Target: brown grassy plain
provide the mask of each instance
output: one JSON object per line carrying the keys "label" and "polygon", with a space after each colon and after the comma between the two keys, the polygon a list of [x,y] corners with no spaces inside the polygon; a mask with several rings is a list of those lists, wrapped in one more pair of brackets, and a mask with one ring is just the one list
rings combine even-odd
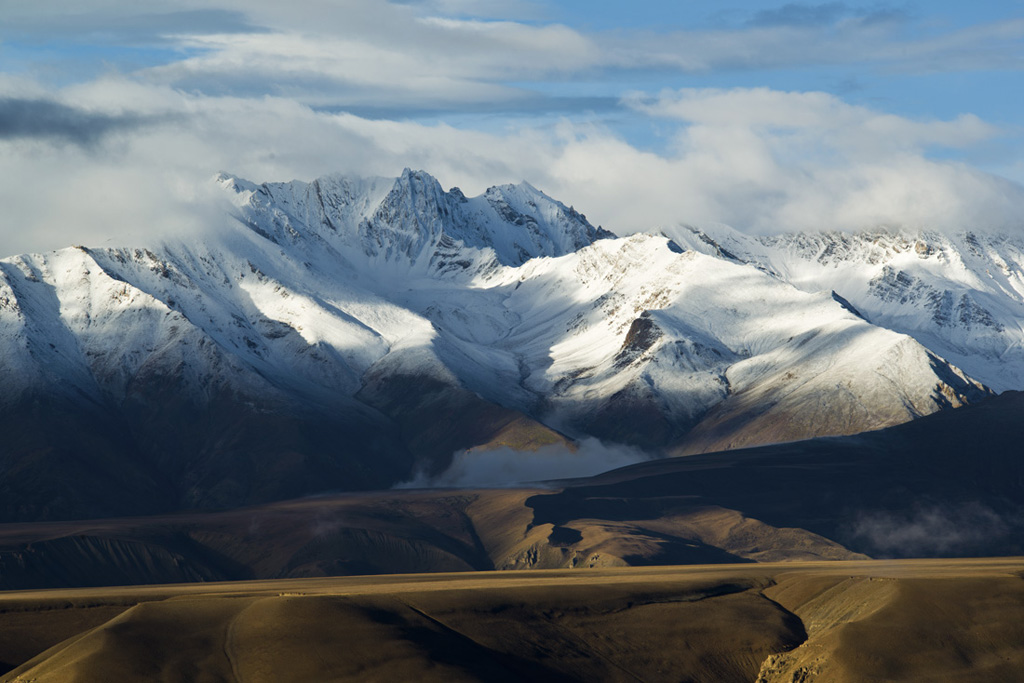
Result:
{"label": "brown grassy plain", "polygon": [[1017,681],[1024,667],[1024,558],[811,562],[670,567],[643,567],[322,578],[131,587],[14,591],[0,594],[0,660],[14,667],[0,681],[370,681],[393,680],[448,681],[585,680],[618,681]]}

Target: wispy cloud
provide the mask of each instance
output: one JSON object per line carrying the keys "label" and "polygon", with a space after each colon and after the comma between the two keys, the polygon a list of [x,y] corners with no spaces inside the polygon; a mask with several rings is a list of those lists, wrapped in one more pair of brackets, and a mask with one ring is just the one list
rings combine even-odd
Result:
{"label": "wispy cloud", "polygon": [[[654,96],[637,93],[627,95],[625,101],[627,105],[653,116],[679,120],[693,126],[708,126],[772,132],[781,135],[800,133],[814,137],[804,142],[803,154],[824,147],[828,149],[843,148],[847,154],[864,152],[873,157],[905,150],[919,150],[932,145],[953,148],[970,146],[999,135],[999,129],[968,113],[950,121],[932,120],[918,121],[846,103],[840,98],[824,92],[788,92],[762,88],[700,89],[666,90]],[[786,145],[800,144],[800,140],[787,135]]]}
{"label": "wispy cloud", "polygon": [[399,484],[395,488],[506,488],[553,480],[586,477],[647,460],[651,457],[634,448],[615,444],[606,444],[589,437],[583,440],[574,451],[562,446],[546,446],[533,451],[524,451],[505,448],[481,451],[465,451],[456,453],[449,468],[438,476],[419,475],[410,481]]}
{"label": "wispy cloud", "polygon": [[419,107],[445,104],[513,101],[530,96],[526,90],[511,83],[568,74],[597,63],[600,49],[590,40],[565,27],[553,25],[535,27],[517,23],[411,16],[403,12],[383,22],[347,32],[319,34],[302,31],[277,31],[270,33],[180,35],[178,41],[195,56],[137,73],[142,80],[216,94],[232,93],[289,95],[303,101],[341,105],[377,104]]}
{"label": "wispy cloud", "polygon": [[1005,518],[983,503],[973,502],[950,507],[923,506],[906,513],[879,512],[861,515],[855,520],[849,533],[870,554],[880,557],[910,557],[956,555],[963,553],[991,552],[1013,532],[1020,520]]}

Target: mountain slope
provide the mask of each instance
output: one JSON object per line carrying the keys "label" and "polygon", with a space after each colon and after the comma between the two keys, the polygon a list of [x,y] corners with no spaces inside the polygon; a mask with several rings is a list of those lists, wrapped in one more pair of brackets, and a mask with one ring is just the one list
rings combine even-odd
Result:
{"label": "mountain slope", "polygon": [[[517,351],[520,363],[531,371],[522,384],[544,398],[545,415],[568,429],[653,448],[669,444],[695,451],[800,438],[813,434],[841,434],[887,426],[983,395],[979,387],[909,338],[865,323],[825,294],[807,295],[749,266],[735,264],[691,251],[679,254],[673,243],[658,237],[638,234],[627,239],[601,242],[558,261],[539,261],[523,267],[522,279],[504,305],[525,320],[510,337],[493,345]],[[730,443],[694,437],[709,417],[732,422]]]}
{"label": "mountain slope", "polygon": [[1024,435],[1024,393],[1008,392],[960,409],[942,412],[876,432],[635,464],[590,478],[568,482],[560,493],[528,499],[526,503],[535,509],[534,524],[563,524],[570,520],[656,519],[684,508],[711,505],[731,509],[775,527],[803,529],[874,557],[927,557],[1018,555],[1024,551],[1021,533],[1024,508],[1024,461],[1018,456]]}
{"label": "mountain slope", "polygon": [[[182,507],[221,507],[278,499],[315,491],[386,487],[415,473],[438,474],[463,448],[535,448],[589,435],[663,452],[688,452],[880,428],[980,398],[988,390],[911,338],[870,324],[829,294],[803,292],[761,268],[701,253],[652,234],[619,239],[527,184],[492,188],[478,198],[444,190],[426,173],[406,171],[397,180],[324,177],[314,182],[257,185],[224,174],[215,178],[228,200],[226,218],[201,238],[142,249],[79,247],[0,260],[1,421],[26,425],[0,449],[8,496],[1,514],[10,519],[151,512]],[[87,473],[95,461],[118,473],[107,487]],[[82,475],[97,488],[83,491],[75,483]],[[36,480],[56,481],[55,486],[21,486]]]}
{"label": "mountain slope", "polygon": [[805,291],[832,291],[871,322],[911,336],[980,381],[998,391],[1024,387],[1024,238],[967,231],[949,235],[934,232],[897,230],[854,233],[831,232],[753,236],[719,225],[699,228],[681,226],[667,231],[682,245],[720,258],[751,264]]}
{"label": "mountain slope", "polygon": [[240,509],[117,519],[6,524],[0,531],[0,587],[7,589],[184,581],[259,579],[355,574],[662,565],[840,559],[1014,555],[1024,552],[1024,462],[1017,455],[1024,436],[1024,393],[1009,392],[969,406],[871,433],[641,463],[584,479],[549,483],[546,488],[396,491],[318,496]]}

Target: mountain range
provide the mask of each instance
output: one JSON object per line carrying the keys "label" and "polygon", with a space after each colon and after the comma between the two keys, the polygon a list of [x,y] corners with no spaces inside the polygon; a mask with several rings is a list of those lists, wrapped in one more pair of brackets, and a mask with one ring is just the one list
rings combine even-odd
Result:
{"label": "mountain range", "polygon": [[671,233],[679,243],[703,253],[754,266],[807,292],[828,289],[838,292],[867,319],[876,324],[909,335],[997,392],[1024,387],[1024,242],[1018,235],[965,230],[948,234],[925,230],[799,233],[766,236],[746,235],[721,224],[703,227],[677,226]]}
{"label": "mountain range", "polygon": [[754,237],[722,227],[688,228],[618,237],[526,183],[493,187],[477,198],[442,188],[432,176],[407,170],[393,179],[328,176],[309,182],[255,184],[223,173],[213,180],[224,197],[224,212],[201,236],[142,247],[77,247],[0,259],[0,396],[2,520],[43,520],[231,507],[329,491],[385,488],[418,474],[443,473],[456,452],[557,447],[572,451],[584,436],[640,448],[654,455],[688,454],[880,429],[1020,386],[1024,246],[1014,239],[967,233],[954,237],[897,231]]}

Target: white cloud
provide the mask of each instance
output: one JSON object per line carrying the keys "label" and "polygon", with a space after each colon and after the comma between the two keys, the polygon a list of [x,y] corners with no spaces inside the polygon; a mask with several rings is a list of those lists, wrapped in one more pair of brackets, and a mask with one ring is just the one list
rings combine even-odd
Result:
{"label": "white cloud", "polygon": [[421,106],[427,104],[506,100],[516,96],[516,90],[501,85],[477,81],[463,68],[435,69],[419,55],[362,40],[315,40],[298,33],[278,34],[242,34],[181,37],[182,44],[202,51],[201,55],[151,69],[137,75],[150,82],[209,91],[236,91],[253,94],[269,92],[295,97],[308,102],[341,103],[347,106],[367,104],[385,105],[406,104]]}
{"label": "white cloud", "polygon": [[398,5],[350,0],[311,19],[306,6],[295,15],[281,12],[277,6],[257,4],[246,9],[256,22],[271,30],[247,32],[182,34],[167,37],[192,56],[134,73],[138,79],[213,94],[273,94],[297,98],[304,102],[340,106],[390,106],[429,107],[467,103],[493,103],[524,97],[524,91],[505,83],[541,79],[575,72],[600,62],[601,50],[592,39],[562,25],[426,16],[420,4]]}
{"label": "white cloud", "polygon": [[115,77],[66,89],[55,101],[99,115],[149,116],[150,124],[105,132],[102,142],[87,148],[57,142],[11,139],[0,142],[0,203],[6,208],[0,222],[0,254],[113,241],[153,241],[161,234],[197,229],[208,214],[194,204],[205,181],[221,169],[258,181],[308,179],[330,172],[395,176],[406,166],[433,172],[446,187],[457,185],[472,195],[493,184],[526,180],[620,234],[686,223],[723,222],[748,231],[871,228],[880,224],[941,229],[1020,229],[1024,215],[1024,188],[957,162],[929,159],[929,150],[937,147],[965,147],[1001,133],[973,116],[944,121],[916,121],[849,105],[829,95],[755,90],[669,92],[630,100],[638,109],[678,128],[668,148],[660,154],[637,149],[602,126],[565,122],[553,128],[516,127],[490,134],[453,127],[321,113],[285,98],[209,97]]}
{"label": "white cloud", "polygon": [[977,502],[941,507],[917,506],[911,511],[900,514],[881,512],[860,514],[854,522],[849,535],[875,557],[923,557],[976,552],[979,548],[990,547],[1013,532],[1015,520],[1005,518],[987,505]]}
{"label": "white cloud", "polygon": [[410,481],[398,484],[395,488],[504,488],[553,480],[587,477],[648,460],[652,457],[632,447],[615,444],[605,444],[594,438],[582,439],[575,450],[555,445],[542,447],[534,451],[523,451],[507,448],[479,451],[464,451],[456,453],[449,468],[439,475],[431,477],[420,474]]}
{"label": "white cloud", "polygon": [[626,96],[627,105],[651,115],[677,119],[688,123],[717,128],[737,128],[770,132],[776,135],[785,135],[788,144],[799,141],[798,134],[811,135],[814,146],[826,141],[829,147],[842,147],[850,153],[867,148],[873,152],[918,149],[931,145],[955,148],[973,145],[999,134],[998,129],[967,113],[951,121],[917,121],[845,103],[839,97],[823,92],[787,92],[763,88],[728,89],[685,89],[677,91],[664,91],[653,99],[637,93]]}
{"label": "white cloud", "polygon": [[927,154],[934,148],[966,148],[1000,135],[1000,130],[969,114],[950,121],[917,121],[852,105],[824,92],[794,93],[760,89],[666,91],[654,98],[633,95],[629,104],[649,114],[677,119],[684,125],[675,138],[674,172],[691,187],[689,193],[699,196],[697,211],[687,219],[722,221],[750,230],[858,229],[883,224],[939,228],[1002,228],[1021,225],[1022,189],[957,162],[931,160]]}

